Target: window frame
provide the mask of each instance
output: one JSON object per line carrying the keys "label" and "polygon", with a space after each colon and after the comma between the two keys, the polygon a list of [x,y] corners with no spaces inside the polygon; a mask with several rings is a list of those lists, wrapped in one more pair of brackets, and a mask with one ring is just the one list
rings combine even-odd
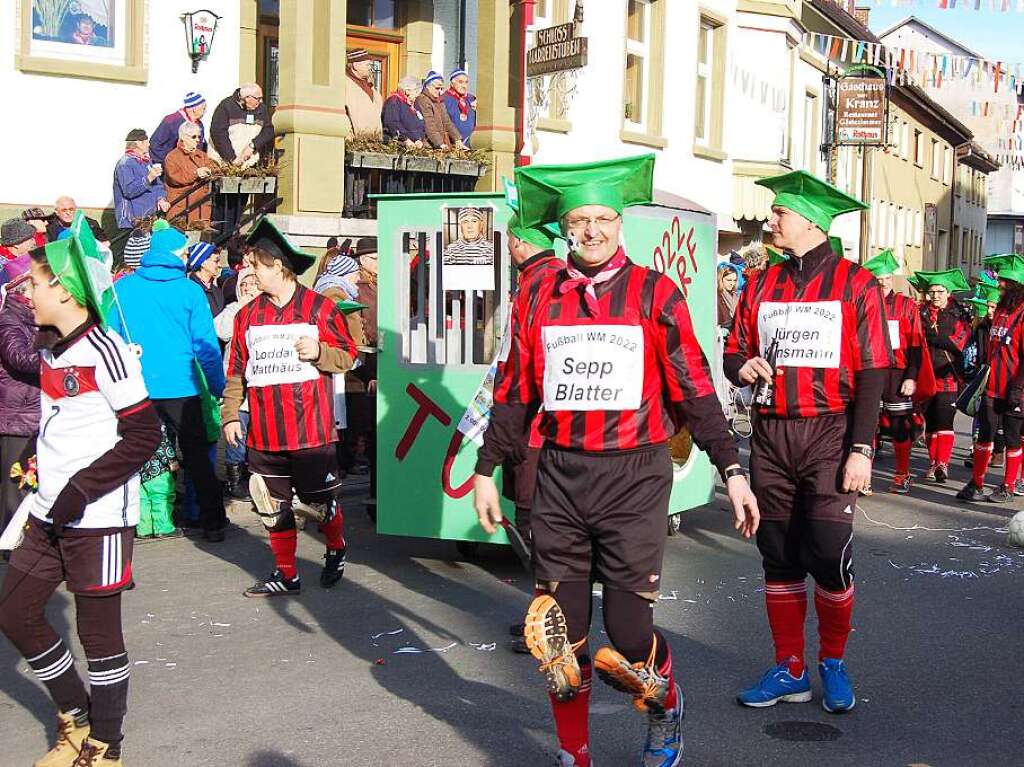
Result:
{"label": "window frame", "polygon": [[726,85],[726,64],[728,52],[728,20],[714,11],[699,5],[694,50],[698,54],[701,31],[706,26],[709,32],[710,59],[708,65],[705,111],[708,117],[704,135],[698,138],[696,118],[696,91],[699,64],[695,60],[694,75],[694,93],[693,152],[696,156],[717,161],[722,161],[728,158],[723,146],[724,136],[724,105]]}
{"label": "window frame", "polygon": [[[627,0],[626,5],[627,22],[625,39],[625,60],[623,86],[623,129],[641,135],[647,134],[651,109],[651,66],[652,62],[653,8],[654,3],[649,0]],[[635,120],[625,114],[626,84],[627,80],[628,62],[631,55],[640,59],[641,63],[640,89],[641,93],[640,104],[640,120]],[[638,41],[630,37],[628,29],[628,18],[630,3],[635,3],[643,8],[642,31],[644,41]]]}
{"label": "window frame", "polygon": [[19,27],[16,38],[15,69],[27,73],[64,76],[90,80],[116,81],[145,84],[148,80],[147,48],[149,0],[123,0],[125,11],[124,63],[115,63],[67,58],[32,52],[32,0],[16,0],[17,16]]}

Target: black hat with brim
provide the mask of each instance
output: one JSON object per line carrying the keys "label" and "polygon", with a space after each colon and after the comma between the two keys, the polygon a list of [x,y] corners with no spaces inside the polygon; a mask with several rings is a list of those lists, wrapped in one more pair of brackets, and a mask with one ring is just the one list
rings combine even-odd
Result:
{"label": "black hat with brim", "polygon": [[316,256],[295,248],[269,217],[264,216],[256,224],[246,239],[247,244],[259,249],[280,260],[296,275],[301,275],[311,267],[316,261]]}

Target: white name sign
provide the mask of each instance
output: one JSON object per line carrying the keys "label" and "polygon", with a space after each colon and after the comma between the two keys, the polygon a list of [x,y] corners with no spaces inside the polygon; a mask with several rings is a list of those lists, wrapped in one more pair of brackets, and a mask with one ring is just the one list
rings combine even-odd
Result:
{"label": "white name sign", "polygon": [[762,355],[766,354],[773,340],[778,341],[775,363],[777,367],[803,367],[829,369],[839,369],[842,338],[842,313],[841,300],[812,302],[763,302],[758,309],[758,327]]}
{"label": "white name sign", "polygon": [[644,345],[643,330],[640,326],[618,325],[587,325],[583,326],[547,326],[542,328],[545,363],[544,388],[544,408],[548,411],[636,410],[640,408],[644,373]]}
{"label": "white name sign", "polygon": [[900,325],[899,320],[887,320],[888,327],[891,346],[892,350],[898,350],[900,347]]}
{"label": "white name sign", "polygon": [[249,354],[245,375],[248,387],[259,387],[298,383],[315,380],[321,375],[312,363],[300,360],[294,345],[300,337],[311,337],[319,341],[319,331],[315,324],[297,324],[253,326],[246,330],[246,338]]}

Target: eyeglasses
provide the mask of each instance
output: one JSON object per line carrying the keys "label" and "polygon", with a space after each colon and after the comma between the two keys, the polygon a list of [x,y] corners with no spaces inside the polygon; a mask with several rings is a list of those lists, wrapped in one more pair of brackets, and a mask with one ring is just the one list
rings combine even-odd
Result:
{"label": "eyeglasses", "polygon": [[610,228],[619,221],[620,216],[605,216],[593,218],[566,218],[566,225],[568,229],[576,231],[585,230],[592,223],[602,230],[606,230]]}

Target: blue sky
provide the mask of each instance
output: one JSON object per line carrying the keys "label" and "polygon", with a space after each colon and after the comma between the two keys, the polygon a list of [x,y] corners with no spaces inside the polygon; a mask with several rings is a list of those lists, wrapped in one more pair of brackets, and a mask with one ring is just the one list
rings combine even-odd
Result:
{"label": "blue sky", "polygon": [[[903,19],[912,15],[989,59],[1024,63],[1024,13],[1016,12],[1016,0],[1010,2],[1012,10],[1005,13],[989,9],[989,0],[984,0],[981,10],[938,10],[935,0],[905,4],[895,8],[888,2],[883,5],[876,4],[875,0],[862,1],[857,4],[871,8],[870,27],[876,34],[883,31]],[[967,1],[960,0],[958,6]]]}

